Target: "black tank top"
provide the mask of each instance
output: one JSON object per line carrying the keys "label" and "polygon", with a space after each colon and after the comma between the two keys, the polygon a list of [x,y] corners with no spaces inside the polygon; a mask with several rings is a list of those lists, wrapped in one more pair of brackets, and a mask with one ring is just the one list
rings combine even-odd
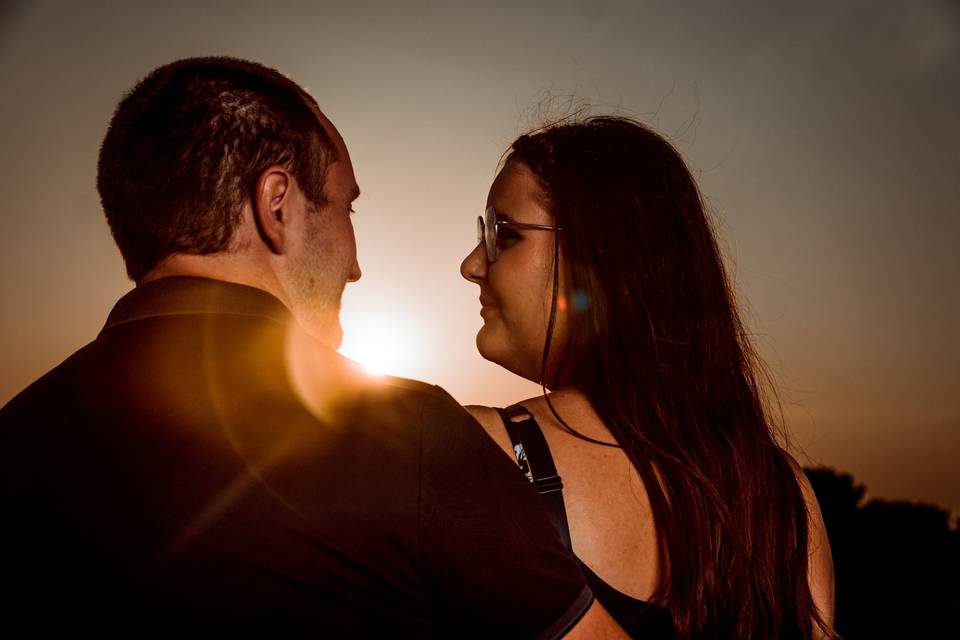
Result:
{"label": "black tank top", "polygon": [[[563,485],[557,471],[547,443],[538,424],[530,412],[521,405],[517,404],[498,411],[510,438],[518,465],[544,501],[551,519],[565,545],[573,552],[562,493]],[[581,568],[585,579],[599,602],[631,637],[657,640],[674,638],[672,622],[667,609],[632,597],[615,589],[598,576],[574,554]]]}

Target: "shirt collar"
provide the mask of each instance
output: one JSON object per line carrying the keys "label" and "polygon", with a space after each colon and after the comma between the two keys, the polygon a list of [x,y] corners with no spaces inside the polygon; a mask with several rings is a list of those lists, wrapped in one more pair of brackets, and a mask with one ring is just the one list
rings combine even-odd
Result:
{"label": "shirt collar", "polygon": [[103,331],[122,324],[150,318],[192,315],[227,315],[265,318],[284,323],[292,320],[292,314],[276,297],[261,289],[223,281],[196,277],[174,276],[152,281],[137,287],[119,300],[109,315]]}

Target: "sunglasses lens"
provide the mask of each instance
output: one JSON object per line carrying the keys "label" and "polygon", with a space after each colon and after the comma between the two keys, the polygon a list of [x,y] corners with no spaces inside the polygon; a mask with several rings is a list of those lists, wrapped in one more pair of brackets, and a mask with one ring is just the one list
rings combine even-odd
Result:
{"label": "sunglasses lens", "polygon": [[484,237],[488,262],[494,262],[497,257],[497,236],[496,213],[493,207],[488,207],[485,212],[484,226],[485,230]]}

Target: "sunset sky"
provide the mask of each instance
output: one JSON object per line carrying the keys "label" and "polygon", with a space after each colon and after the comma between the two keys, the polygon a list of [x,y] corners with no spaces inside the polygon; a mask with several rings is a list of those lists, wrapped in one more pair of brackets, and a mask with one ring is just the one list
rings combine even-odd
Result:
{"label": "sunset sky", "polygon": [[355,220],[363,279],[348,287],[344,301],[345,353],[364,360],[374,344],[386,371],[444,385],[460,402],[502,405],[537,394],[538,388],[480,359],[473,346],[480,320],[477,288],[459,278],[458,265],[475,243],[475,225],[500,156],[516,135],[574,103],[592,102],[596,112],[633,115],[669,137],[688,161],[710,206],[748,325],[776,379],[795,452],[802,461],[852,472],[877,497],[927,500],[960,513],[960,31],[960,4],[951,0],[723,3],[614,1],[506,2],[166,2],[0,2],[0,197],[0,291],[5,309],[0,324],[0,405],[97,334],[115,300],[130,289],[94,190],[96,154],[113,109],[123,93],[155,66],[190,55],[233,55],[275,66],[309,89],[346,139],[363,193]]}

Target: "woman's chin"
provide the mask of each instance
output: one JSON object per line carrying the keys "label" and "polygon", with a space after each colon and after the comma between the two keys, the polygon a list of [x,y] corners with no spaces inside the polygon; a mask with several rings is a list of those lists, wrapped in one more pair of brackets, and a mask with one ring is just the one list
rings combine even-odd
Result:
{"label": "woman's chin", "polygon": [[482,357],[487,360],[495,361],[493,357],[494,353],[491,349],[492,345],[491,342],[490,329],[485,322],[484,325],[479,329],[475,339],[475,343],[477,350]]}
{"label": "woman's chin", "polygon": [[539,368],[523,365],[519,350],[511,347],[508,341],[504,340],[502,334],[498,336],[496,332],[492,326],[485,324],[478,332],[476,339],[477,350],[483,358],[523,378],[539,383]]}
{"label": "woman's chin", "polygon": [[498,328],[495,323],[485,322],[478,332],[476,338],[476,346],[479,353],[483,358],[494,363],[509,369],[506,361],[509,359],[511,350],[508,343],[504,338],[502,331],[498,331]]}

